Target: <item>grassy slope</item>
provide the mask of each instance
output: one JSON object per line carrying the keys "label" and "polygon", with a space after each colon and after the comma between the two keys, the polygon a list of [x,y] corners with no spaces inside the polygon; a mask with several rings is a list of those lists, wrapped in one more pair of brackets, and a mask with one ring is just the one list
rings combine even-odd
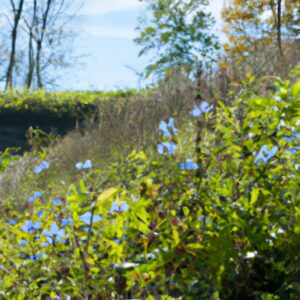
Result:
{"label": "grassy slope", "polygon": [[[63,190],[79,175],[75,167],[76,162],[90,159],[94,166],[100,167],[103,171],[113,162],[124,160],[125,156],[133,150],[143,149],[149,152],[156,148],[155,144],[158,133],[157,128],[160,121],[165,120],[172,116],[177,116],[177,126],[184,121],[178,116],[185,115],[190,110],[193,104],[193,89],[190,83],[182,78],[173,78],[154,89],[140,94],[133,92],[93,93],[89,92],[75,93],[52,93],[48,94],[41,92],[32,95],[28,94],[19,98],[15,95],[20,103],[14,103],[13,98],[6,102],[6,106],[16,109],[21,107],[25,108],[27,104],[32,102],[31,108],[46,107],[52,110],[59,107],[68,107],[72,110],[75,103],[91,103],[97,106],[97,122],[88,122],[80,128],[71,132],[66,136],[40,152],[31,152],[8,169],[0,176],[0,199],[9,199],[21,206],[26,202],[25,200],[33,191],[51,187],[59,192],[60,186]],[[51,167],[44,176],[34,176],[32,169],[42,158],[50,162]],[[37,97],[42,94],[42,98]]]}

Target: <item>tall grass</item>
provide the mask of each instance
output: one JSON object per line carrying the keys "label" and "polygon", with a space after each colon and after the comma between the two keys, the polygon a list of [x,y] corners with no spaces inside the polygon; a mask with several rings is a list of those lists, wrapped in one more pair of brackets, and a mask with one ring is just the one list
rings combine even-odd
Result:
{"label": "tall grass", "polygon": [[[179,72],[157,84],[158,86],[136,94],[129,94],[123,98],[115,97],[99,102],[97,116],[92,120],[86,120],[85,124],[68,134],[53,145],[39,152],[31,152],[21,159],[13,163],[0,177],[0,199],[8,199],[21,207],[27,197],[35,190],[54,187],[59,194],[60,185],[63,188],[75,180],[79,174],[74,165],[79,161],[90,159],[94,165],[104,170],[113,162],[121,161],[133,150],[142,149],[149,152],[156,148],[157,129],[159,122],[173,116],[177,117],[177,126],[184,125],[184,117],[192,107],[194,100],[194,90],[192,82]],[[51,164],[51,168],[42,176],[36,176],[32,173],[33,167],[37,164],[39,159],[45,159]]]}

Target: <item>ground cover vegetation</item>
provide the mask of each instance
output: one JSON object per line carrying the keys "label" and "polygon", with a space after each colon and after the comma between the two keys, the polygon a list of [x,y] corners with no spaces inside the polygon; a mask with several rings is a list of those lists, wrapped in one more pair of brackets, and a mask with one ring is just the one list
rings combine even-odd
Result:
{"label": "ground cover vegetation", "polygon": [[88,122],[91,123],[99,120],[99,109],[104,110],[104,107],[111,105],[112,102],[126,102],[127,98],[136,98],[135,91],[131,90],[126,91],[104,92],[47,92],[44,90],[39,90],[29,93],[26,91],[11,91],[2,92],[0,96],[0,123],[1,127],[0,134],[0,150],[4,150],[7,147],[20,147],[20,151],[30,150],[26,137],[30,136],[29,128],[37,128],[48,133],[54,131],[60,135],[64,135],[71,130],[83,125]]}
{"label": "ground cover vegetation", "polygon": [[[300,92],[298,48],[300,13],[297,1],[229,1],[222,9],[228,43],[219,43],[213,30],[214,20],[207,11],[208,1],[148,0],[149,18],[139,24],[137,42],[142,48],[141,55],[152,53],[154,58],[145,71],[145,77],[154,76],[156,84],[139,93],[134,91],[110,93],[46,93],[40,90],[32,94],[9,91],[0,96],[2,109],[57,112],[65,111],[81,121],[73,132],[61,137],[32,128],[29,135],[30,151],[15,156],[15,149],[5,149],[0,156],[0,295],[5,299],[271,299],[298,299],[300,292],[300,223],[299,172]],[[85,111],[83,107],[92,107],[91,111]]]}

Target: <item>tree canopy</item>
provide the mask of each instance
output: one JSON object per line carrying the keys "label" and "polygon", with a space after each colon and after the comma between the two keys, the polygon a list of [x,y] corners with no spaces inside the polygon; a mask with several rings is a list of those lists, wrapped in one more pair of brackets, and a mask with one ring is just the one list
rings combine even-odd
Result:
{"label": "tree canopy", "polygon": [[151,73],[162,74],[168,69],[179,67],[185,67],[189,70],[197,70],[200,64],[203,65],[215,58],[215,51],[218,47],[217,39],[211,30],[214,23],[214,18],[205,9],[209,2],[205,0],[191,0],[185,1],[173,0],[155,1],[151,0],[146,2],[148,3],[149,19],[145,21],[142,19],[137,29],[139,32],[139,37],[135,39],[135,42],[142,47],[139,55],[144,55],[149,52],[154,54],[153,62],[146,69],[146,76],[150,75]]}

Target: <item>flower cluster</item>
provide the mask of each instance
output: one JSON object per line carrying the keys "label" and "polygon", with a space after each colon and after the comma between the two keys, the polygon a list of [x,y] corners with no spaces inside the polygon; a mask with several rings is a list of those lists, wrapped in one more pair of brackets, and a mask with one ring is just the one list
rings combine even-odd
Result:
{"label": "flower cluster", "polygon": [[186,162],[180,163],[179,165],[179,169],[184,170],[197,170],[199,168],[197,163],[195,163],[191,160],[193,159],[186,159]]}
{"label": "flower cluster", "polygon": [[[179,147],[172,141],[174,133],[175,135],[178,131],[174,124],[174,119],[170,118],[167,122],[163,121],[160,122],[158,129],[162,131],[163,137],[169,139],[169,141],[165,141],[157,145],[157,153],[164,155],[174,155],[176,150]],[[195,105],[193,109],[189,114],[194,117],[198,117],[204,113],[207,113],[212,110],[214,106],[209,104],[205,101],[199,105]],[[197,163],[193,162],[189,157],[186,161],[179,164],[179,170],[197,170],[199,167]]]}
{"label": "flower cluster", "polygon": [[84,169],[88,169],[92,168],[92,165],[91,160],[87,160],[84,162],[80,162],[76,163],[75,167],[77,167],[75,168],[79,170]]}
{"label": "flower cluster", "polygon": [[38,191],[35,191],[32,196],[27,199],[27,200],[29,203],[33,203],[34,201],[38,199],[42,199],[43,197],[43,193]]}
{"label": "flower cluster", "polygon": [[40,165],[34,167],[34,173],[39,174],[45,170],[49,168],[50,164],[47,161],[43,160],[40,164]]}
{"label": "flower cluster", "polygon": [[[172,134],[174,134],[178,131],[174,124],[174,119],[172,118],[171,117],[168,121],[168,122],[161,121],[158,129],[162,131],[163,135],[163,137],[165,137],[169,139],[172,139]],[[166,141],[159,144],[158,143],[157,150],[159,154],[166,155],[168,154],[173,156],[177,148],[177,145],[169,141]]]}
{"label": "flower cluster", "polygon": [[198,117],[204,113],[206,113],[212,110],[213,109],[213,105],[209,105],[206,101],[203,101],[200,106],[195,105],[193,109],[190,113],[190,115],[194,117]]}

